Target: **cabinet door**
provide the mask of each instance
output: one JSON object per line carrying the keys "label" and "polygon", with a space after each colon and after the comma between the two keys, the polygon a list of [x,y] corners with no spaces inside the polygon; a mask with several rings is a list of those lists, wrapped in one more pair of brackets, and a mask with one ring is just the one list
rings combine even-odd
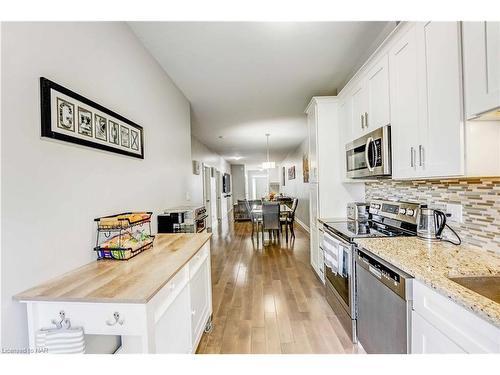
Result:
{"label": "cabinet door", "polygon": [[384,55],[368,72],[366,79],[366,87],[368,94],[368,109],[365,115],[365,131],[371,131],[386,125],[390,124],[390,114],[389,79],[389,72],[388,55]]}
{"label": "cabinet door", "polygon": [[455,176],[464,174],[464,128],[462,110],[461,69],[460,63],[461,53],[459,24],[455,22],[430,22],[417,24],[418,35],[423,44],[423,56],[425,56],[426,88],[426,109],[427,115],[420,125],[420,141],[417,146],[417,167],[420,177]]}
{"label": "cabinet door", "polygon": [[192,336],[193,348],[197,345],[205,328],[210,312],[211,291],[210,284],[210,264],[209,266],[210,257],[207,257],[203,262],[197,271],[192,277],[190,281],[191,311]]}
{"label": "cabinet door", "polygon": [[358,86],[354,90],[351,96],[352,114],[352,135],[353,139],[359,138],[361,136],[365,133],[365,115],[367,112],[367,91],[364,86],[364,82],[361,80]]}
{"label": "cabinet door", "polygon": [[465,353],[465,351],[437,329],[429,323],[422,317],[418,313],[412,312],[412,327],[411,336],[412,340],[411,349],[411,354],[435,354],[439,353],[443,354],[450,353]]}
{"label": "cabinet door", "polygon": [[156,324],[155,328],[156,336],[156,352],[161,354],[176,353],[191,353],[192,349],[191,320],[191,315],[189,291],[187,284],[182,291],[170,305]]}
{"label": "cabinet door", "polygon": [[465,93],[465,97],[467,118],[472,118],[482,113],[500,106],[500,22],[463,22],[463,41]]}
{"label": "cabinet door", "polygon": [[316,225],[311,225],[310,230],[310,259],[311,265],[316,273],[320,276],[319,265],[319,248],[318,233]]}
{"label": "cabinet door", "polygon": [[318,162],[317,139],[318,106],[315,102],[310,108],[307,114],[308,129],[309,137],[309,153],[310,175],[310,182],[318,182]]}
{"label": "cabinet door", "polygon": [[418,86],[422,84],[419,74],[416,28],[413,24],[395,44],[389,52],[389,65],[391,112],[392,164],[392,174],[394,178],[408,178],[416,175],[416,156],[419,133],[419,123],[421,119],[421,110],[422,100],[420,96],[421,90]]}

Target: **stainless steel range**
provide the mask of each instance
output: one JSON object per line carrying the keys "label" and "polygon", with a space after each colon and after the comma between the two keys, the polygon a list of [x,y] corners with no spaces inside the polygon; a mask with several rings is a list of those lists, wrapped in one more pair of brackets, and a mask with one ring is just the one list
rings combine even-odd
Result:
{"label": "stainless steel range", "polygon": [[370,203],[368,220],[348,220],[324,223],[323,249],[327,260],[329,255],[333,258],[332,262],[325,261],[326,291],[326,298],[344,327],[350,335],[353,342],[357,343],[357,336],[355,274],[355,250],[354,239],[358,238],[377,237],[416,236],[416,220],[419,204],[415,203],[375,200]]}

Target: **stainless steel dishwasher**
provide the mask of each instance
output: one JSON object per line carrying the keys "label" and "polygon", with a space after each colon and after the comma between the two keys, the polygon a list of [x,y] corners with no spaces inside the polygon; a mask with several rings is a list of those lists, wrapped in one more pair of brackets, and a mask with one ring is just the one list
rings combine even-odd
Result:
{"label": "stainless steel dishwasher", "polygon": [[410,353],[411,333],[411,319],[412,277],[381,259],[363,249],[356,249],[356,283],[357,315],[357,332],[358,340],[367,353],[394,354]]}

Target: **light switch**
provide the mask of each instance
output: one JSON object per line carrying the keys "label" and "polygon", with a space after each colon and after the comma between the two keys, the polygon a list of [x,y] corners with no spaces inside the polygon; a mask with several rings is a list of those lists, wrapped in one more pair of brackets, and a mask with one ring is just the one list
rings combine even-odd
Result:
{"label": "light switch", "polygon": [[463,221],[463,208],[461,204],[447,204],[446,207],[446,212],[449,216],[450,215],[447,219],[453,222],[462,223]]}

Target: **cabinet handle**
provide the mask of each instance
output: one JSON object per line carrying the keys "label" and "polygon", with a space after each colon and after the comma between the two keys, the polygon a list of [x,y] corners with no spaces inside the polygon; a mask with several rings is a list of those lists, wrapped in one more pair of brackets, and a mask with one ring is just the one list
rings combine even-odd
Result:
{"label": "cabinet handle", "polygon": [[364,129],[364,114],[361,114],[361,128]]}
{"label": "cabinet handle", "polygon": [[424,149],[422,145],[419,145],[419,164],[422,168],[424,165]]}
{"label": "cabinet handle", "polygon": [[414,149],[412,146],[410,149],[410,165],[413,169],[414,165],[415,167],[414,162]]}
{"label": "cabinet handle", "polygon": [[107,320],[106,323],[109,326],[113,326],[117,324],[122,325],[124,324],[124,320],[122,318],[120,321],[120,316],[119,312],[114,312],[113,316],[114,320],[114,321]]}
{"label": "cabinet handle", "polygon": [[365,126],[367,129],[369,125],[368,118],[368,114],[369,113],[365,112]]}

